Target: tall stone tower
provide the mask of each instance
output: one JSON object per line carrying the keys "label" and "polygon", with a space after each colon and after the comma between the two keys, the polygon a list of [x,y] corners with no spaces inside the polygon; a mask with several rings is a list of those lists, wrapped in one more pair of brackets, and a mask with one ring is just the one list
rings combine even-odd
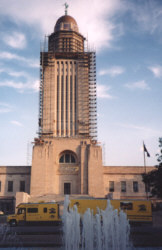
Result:
{"label": "tall stone tower", "polygon": [[48,38],[48,46],[46,46],[46,41],[40,55],[40,88],[39,121],[39,138],[35,138],[35,144],[33,148],[32,170],[31,177],[31,195],[60,194],[87,194],[99,197],[103,195],[102,158],[102,152],[101,148],[97,143],[97,125],[96,79],[96,63],[95,52],[85,51],[84,44],[85,39],[79,32],[78,26],[74,18],[70,16],[66,14],[58,19],[55,26],[54,31]]}

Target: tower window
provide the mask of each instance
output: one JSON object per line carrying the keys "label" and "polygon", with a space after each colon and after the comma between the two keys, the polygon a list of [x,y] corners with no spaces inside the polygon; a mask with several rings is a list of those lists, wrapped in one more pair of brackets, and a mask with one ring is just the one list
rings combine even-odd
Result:
{"label": "tower window", "polygon": [[59,160],[59,163],[76,163],[76,158],[73,153],[69,152],[66,152],[62,154]]}
{"label": "tower window", "polygon": [[72,154],[71,157],[71,163],[75,163],[75,158]]}
{"label": "tower window", "polygon": [[68,154],[65,154],[65,163],[70,163],[70,156],[72,155]]}
{"label": "tower window", "polygon": [[60,158],[59,162],[62,163],[64,163],[64,156],[63,154]]}

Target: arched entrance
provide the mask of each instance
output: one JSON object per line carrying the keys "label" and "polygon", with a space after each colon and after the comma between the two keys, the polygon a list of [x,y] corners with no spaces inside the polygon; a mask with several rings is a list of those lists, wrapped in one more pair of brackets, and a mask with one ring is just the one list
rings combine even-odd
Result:
{"label": "arched entrance", "polygon": [[74,174],[76,170],[77,161],[77,157],[75,153],[73,151],[67,150],[65,151],[63,151],[59,156],[59,167],[61,171],[65,174],[66,178],[61,181],[62,188],[61,189],[63,190],[63,194],[65,195],[69,194],[68,195],[72,194],[72,192],[76,192],[73,190]]}

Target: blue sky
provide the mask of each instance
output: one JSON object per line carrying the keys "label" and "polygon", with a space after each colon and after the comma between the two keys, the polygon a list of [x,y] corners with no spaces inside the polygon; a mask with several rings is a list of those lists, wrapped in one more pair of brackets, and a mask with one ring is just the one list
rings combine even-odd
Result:
{"label": "blue sky", "polygon": [[[161,113],[162,99],[162,0],[112,0],[74,0],[68,0],[69,8],[68,13],[76,19],[80,32],[88,39],[88,48],[96,50],[97,56],[98,124],[98,140],[103,146],[103,160],[106,165],[113,165],[138,166],[143,165],[142,141],[144,141],[151,157],[147,159],[147,165],[155,165],[158,151],[158,138],[162,136],[162,117]],[[38,127],[39,79],[39,59],[40,47],[45,35],[52,33],[57,19],[64,14],[64,0],[48,0],[44,1],[38,0],[0,0],[0,7],[0,124],[0,165],[23,165],[30,164],[33,138],[37,136]]]}

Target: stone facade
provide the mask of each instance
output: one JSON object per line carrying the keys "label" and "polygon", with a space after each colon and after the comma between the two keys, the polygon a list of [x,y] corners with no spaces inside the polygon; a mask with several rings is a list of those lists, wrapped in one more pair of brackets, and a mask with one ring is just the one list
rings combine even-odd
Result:
{"label": "stone facade", "polygon": [[[2,196],[15,197],[16,193],[16,192],[21,191],[20,189],[22,188],[25,193],[30,193],[30,183],[31,167],[27,166],[0,166],[0,182],[1,187],[0,194]],[[24,182],[24,184],[23,183],[20,182]],[[23,184],[24,185],[24,189],[23,186]],[[22,187],[21,186],[22,184]]]}
{"label": "stone facade", "polygon": [[15,207],[15,201],[16,193],[19,192],[24,192],[29,194],[30,192],[30,185],[31,171],[31,167],[29,166],[0,166],[0,211],[2,211],[6,213],[6,214],[11,213],[14,211]]}
{"label": "stone facade", "polygon": [[[53,193],[62,195],[66,193],[65,189],[66,185],[65,183],[69,183],[70,189],[69,194],[87,194],[100,197],[103,195],[103,186],[102,163],[102,154],[101,147],[93,143],[89,140],[82,140],[75,138],[53,138],[53,139],[45,141],[34,146],[33,151],[33,158],[31,184],[31,195],[35,196]],[[60,162],[61,156],[65,155],[73,155],[75,160],[72,162]]]}
{"label": "stone facade", "polygon": [[[104,196],[107,197],[115,199],[145,199],[146,195],[145,186],[142,180],[142,173],[144,173],[145,172],[145,168],[140,166],[111,166],[106,166],[104,167],[103,168],[103,172],[104,192]],[[154,167],[146,167],[146,172],[148,172],[154,169]]]}
{"label": "stone facade", "polygon": [[[101,159],[101,147],[96,145],[90,144],[90,141],[84,140],[85,141],[69,140],[68,147],[68,152],[74,152],[76,159],[76,163],[67,164],[65,163],[59,163],[59,158],[62,154],[62,152],[66,152],[67,148],[65,141],[62,139],[58,139],[60,147],[59,146],[58,151],[54,151],[55,147],[51,144],[55,144],[55,141],[51,142],[49,147],[48,143],[40,145],[34,148],[37,161],[35,163],[37,167],[31,172],[31,166],[0,166],[0,211],[4,211],[6,213],[10,213],[14,211],[15,206],[22,202],[29,202],[44,200],[46,201],[63,199],[64,195],[64,183],[71,183],[71,194],[80,196],[81,195],[95,197],[109,198],[112,199],[146,199],[145,185],[142,181],[142,175],[145,171],[144,167],[138,166],[102,166],[100,159]],[[46,159],[49,163],[45,169],[42,159],[44,153],[46,154]],[[20,191],[20,183],[21,181],[25,182],[25,190]],[[9,182],[13,182],[13,190],[8,192]],[[154,167],[146,167],[147,173],[155,168]],[[125,191],[121,190],[122,186],[122,182],[125,182]],[[32,179],[33,183],[31,183],[31,192],[30,189],[31,174],[33,175]],[[48,158],[50,154],[53,154],[53,158]],[[50,175],[46,175],[46,171],[49,171]],[[36,154],[40,154],[38,158]],[[113,190],[112,187],[112,182],[113,184]]]}

